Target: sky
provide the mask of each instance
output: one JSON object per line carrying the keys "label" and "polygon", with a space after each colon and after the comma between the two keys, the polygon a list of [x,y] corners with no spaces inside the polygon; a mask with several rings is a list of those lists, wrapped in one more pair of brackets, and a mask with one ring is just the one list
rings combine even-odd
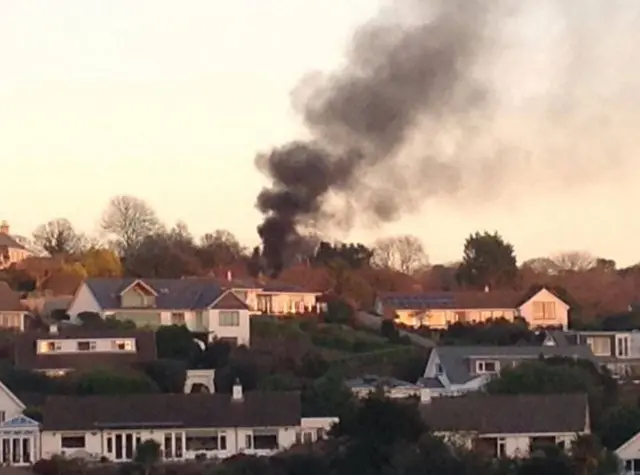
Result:
{"label": "sky", "polygon": [[[123,0],[0,0],[0,161],[2,181],[0,188],[0,218],[9,221],[13,233],[28,236],[38,224],[60,217],[69,218],[80,231],[96,233],[101,215],[112,195],[129,194],[145,199],[168,224],[182,219],[196,236],[217,229],[228,229],[249,246],[258,242],[255,229],[261,218],[255,207],[256,194],[269,182],[254,167],[255,154],[307,133],[290,106],[290,93],[303,76],[313,70],[328,71],[341,66],[347,44],[355,27],[375,14],[379,5],[370,0],[233,0]],[[514,85],[508,112],[490,128],[500,140],[533,145],[525,147],[529,165],[499,178],[488,176],[482,189],[493,189],[489,199],[430,199],[397,222],[335,234],[335,238],[371,241],[380,237],[408,233],[421,238],[433,263],[459,259],[465,237],[477,230],[498,231],[515,246],[519,260],[567,250],[586,250],[630,265],[640,260],[635,244],[640,225],[634,207],[640,197],[637,158],[640,147],[626,94],[610,95],[595,101],[588,121],[554,123],[553,158],[549,139],[541,147],[539,137],[551,135],[539,113],[533,124],[535,92],[543,80],[522,86],[555,66],[548,58],[557,24],[544,9],[530,12],[516,28],[537,49],[519,63],[516,54],[501,75],[506,89]],[[627,57],[619,56],[619,63],[606,62],[618,89],[635,86]],[[609,31],[585,21],[585,37],[592,42]],[[614,32],[615,46],[628,43],[628,38]],[[578,100],[595,96],[572,87]],[[579,80],[579,84],[595,92],[595,85]],[[575,139],[583,136],[593,137],[578,146]],[[589,75],[572,68],[579,79]]]}

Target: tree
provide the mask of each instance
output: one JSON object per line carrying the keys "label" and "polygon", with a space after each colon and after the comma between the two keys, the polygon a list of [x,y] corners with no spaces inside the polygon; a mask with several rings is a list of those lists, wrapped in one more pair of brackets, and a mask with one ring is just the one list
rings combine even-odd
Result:
{"label": "tree", "polygon": [[121,255],[126,255],[132,248],[141,243],[144,238],[162,229],[162,226],[154,210],[144,201],[138,198],[131,196],[121,195],[111,199],[102,219],[101,226],[103,230],[115,237],[115,244]]}
{"label": "tree", "polygon": [[554,275],[558,273],[560,269],[553,259],[544,257],[540,257],[527,260],[522,264],[522,268],[526,268],[531,269],[534,273],[539,274],[550,275]]}
{"label": "tree", "polygon": [[200,274],[201,270],[200,263],[196,255],[196,248],[188,237],[174,230],[167,233],[159,232],[145,236],[137,245],[129,249],[125,259],[125,273],[130,276],[158,278],[178,278]]}
{"label": "tree", "polygon": [[143,368],[145,373],[150,379],[154,381],[161,391],[165,393],[183,393],[188,365],[185,361],[166,359],[160,359],[155,361],[145,364]]}
{"label": "tree", "polygon": [[245,254],[245,250],[234,235],[230,232],[226,230],[217,230],[212,233],[208,233],[203,236],[197,253],[204,268],[212,268],[218,266],[228,266],[234,263]]}
{"label": "tree", "polygon": [[616,449],[640,431],[640,408],[636,407],[615,406],[606,411],[603,415],[597,431],[603,446],[611,450]]}
{"label": "tree", "polygon": [[305,417],[339,417],[352,411],[354,407],[354,398],[352,393],[345,385],[343,380],[338,374],[330,372],[324,376],[314,381],[303,389],[302,394],[302,412]]}
{"label": "tree", "polygon": [[107,249],[91,248],[80,255],[80,263],[85,270],[88,277],[118,277],[122,275],[122,264],[118,256],[112,251]]}
{"label": "tree", "polygon": [[75,230],[72,224],[66,219],[60,218],[48,222],[38,227],[33,234],[34,243],[51,255],[63,254],[70,255],[79,251],[82,244],[82,237]]}
{"label": "tree", "polygon": [[428,259],[421,242],[416,236],[405,235],[404,236],[390,237],[379,240],[374,244],[372,262],[377,267],[394,269],[407,274],[411,274],[425,267],[428,263]]}
{"label": "tree", "polygon": [[144,475],[149,475],[154,466],[161,460],[161,449],[159,443],[152,439],[142,441],[139,445],[137,445],[133,460],[135,464],[139,465],[142,468]]}
{"label": "tree", "polygon": [[314,264],[323,266],[327,266],[330,262],[340,261],[347,265],[350,269],[357,269],[369,266],[373,253],[370,249],[360,243],[355,244],[353,243],[340,243],[332,244],[323,240],[319,245],[313,260]]}
{"label": "tree", "polygon": [[199,357],[202,352],[193,335],[184,325],[168,325],[159,327],[156,333],[156,341],[158,358],[180,360],[190,364]]}
{"label": "tree", "polygon": [[512,286],[515,282],[518,271],[516,259],[512,245],[506,242],[497,232],[492,234],[485,232],[481,234],[477,232],[466,239],[464,247],[463,260],[458,268],[457,277],[459,284],[479,289],[486,287],[495,288]]}
{"label": "tree", "polygon": [[120,395],[158,392],[158,388],[153,381],[149,379],[146,375],[139,373],[125,373],[120,370],[116,371],[108,369],[101,369],[99,368],[89,372],[74,374],[71,376],[74,389],[74,394],[81,395]]}
{"label": "tree", "polygon": [[552,259],[560,271],[571,272],[582,272],[594,268],[597,261],[595,257],[588,252],[576,251],[570,251],[556,254]]}

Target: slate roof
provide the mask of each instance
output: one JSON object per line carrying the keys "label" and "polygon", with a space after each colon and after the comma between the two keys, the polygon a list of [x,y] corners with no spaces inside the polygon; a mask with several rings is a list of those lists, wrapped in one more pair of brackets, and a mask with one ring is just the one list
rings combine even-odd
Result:
{"label": "slate roof", "polygon": [[86,430],[102,428],[182,427],[192,428],[272,427],[299,426],[301,418],[300,394],[296,392],[246,392],[242,401],[233,401],[230,395],[224,394],[145,394],[114,396],[51,396],[46,400],[43,410],[43,430]]}
{"label": "slate roof", "polygon": [[428,426],[435,431],[468,431],[480,434],[532,434],[577,433],[584,432],[588,422],[588,407],[587,396],[582,394],[516,395],[489,395],[481,393],[474,393],[457,397],[435,397],[429,403],[421,405],[421,412]]}
{"label": "slate roof", "polygon": [[452,384],[464,384],[474,377],[470,373],[470,359],[481,359],[486,356],[496,360],[504,359],[510,361],[524,359],[532,360],[542,356],[547,357],[563,357],[585,359],[595,362],[595,358],[589,346],[578,346],[559,347],[539,346],[440,346],[433,350],[437,353],[444,372]]}
{"label": "slate roof", "polygon": [[[154,331],[144,330],[97,330],[78,328],[61,330],[58,334],[35,332],[24,333],[17,336],[14,345],[14,363],[17,368],[30,370],[61,369],[71,369],[78,370],[109,366],[128,366],[157,360],[157,353],[155,335]],[[84,352],[76,354],[36,354],[36,340],[46,340],[83,339],[88,340],[110,338],[116,339],[123,338],[136,338],[136,352]]]}
{"label": "slate roof", "polygon": [[227,290],[210,279],[147,279],[125,278],[94,278],[85,280],[85,283],[103,309],[120,309],[120,293],[136,281],[140,281],[153,289],[157,294],[155,308],[160,309],[172,310],[203,309],[209,306]]}
{"label": "slate roof", "polygon": [[523,292],[503,290],[484,292],[472,292],[468,291],[456,292],[399,293],[384,293],[379,296],[383,304],[397,309],[417,310],[440,309],[516,309],[532,297],[531,292]]}
{"label": "slate roof", "polygon": [[12,290],[6,282],[0,280],[0,311],[15,312],[26,312],[20,300],[20,294]]}
{"label": "slate roof", "polygon": [[23,250],[27,248],[16,240],[11,235],[0,232],[0,248],[5,247],[13,249],[21,249]]}

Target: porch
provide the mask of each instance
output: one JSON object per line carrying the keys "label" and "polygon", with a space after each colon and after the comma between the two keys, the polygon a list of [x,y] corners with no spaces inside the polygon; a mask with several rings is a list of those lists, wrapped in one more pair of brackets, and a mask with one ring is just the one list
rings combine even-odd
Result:
{"label": "porch", "polygon": [[22,415],[4,422],[0,426],[0,460],[3,466],[29,466],[39,459],[39,426],[38,422]]}

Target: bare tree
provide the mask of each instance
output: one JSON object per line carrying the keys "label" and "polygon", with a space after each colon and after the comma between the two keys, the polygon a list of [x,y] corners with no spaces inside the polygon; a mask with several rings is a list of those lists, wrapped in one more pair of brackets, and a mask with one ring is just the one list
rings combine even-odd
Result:
{"label": "bare tree", "polygon": [[561,270],[558,264],[553,259],[545,257],[539,257],[530,259],[522,263],[522,268],[528,268],[537,274],[554,275],[558,273]]}
{"label": "bare tree", "polygon": [[569,271],[578,272],[592,269],[596,264],[597,260],[594,256],[587,252],[577,251],[569,251],[567,252],[559,253],[552,258],[553,262],[557,265],[560,271]]}
{"label": "bare tree", "polygon": [[217,230],[212,233],[205,234],[201,239],[200,253],[200,258],[204,266],[208,268],[223,265],[230,265],[245,254],[245,250],[234,235],[230,232],[226,230]]}
{"label": "bare tree", "polygon": [[60,218],[48,222],[38,227],[33,233],[33,237],[35,245],[41,248],[50,255],[65,254],[72,254],[80,251],[84,240],[82,236],[77,233],[68,219]]}
{"label": "bare tree", "polygon": [[144,238],[162,230],[162,226],[154,210],[144,201],[132,196],[122,195],[112,198],[103,216],[101,224],[102,229],[116,238],[116,247],[120,253],[124,254],[142,242]]}
{"label": "bare tree", "polygon": [[384,268],[391,268],[408,274],[413,273],[428,265],[428,258],[421,242],[417,237],[408,235],[403,236],[384,238],[377,241],[374,245],[373,265]]}

